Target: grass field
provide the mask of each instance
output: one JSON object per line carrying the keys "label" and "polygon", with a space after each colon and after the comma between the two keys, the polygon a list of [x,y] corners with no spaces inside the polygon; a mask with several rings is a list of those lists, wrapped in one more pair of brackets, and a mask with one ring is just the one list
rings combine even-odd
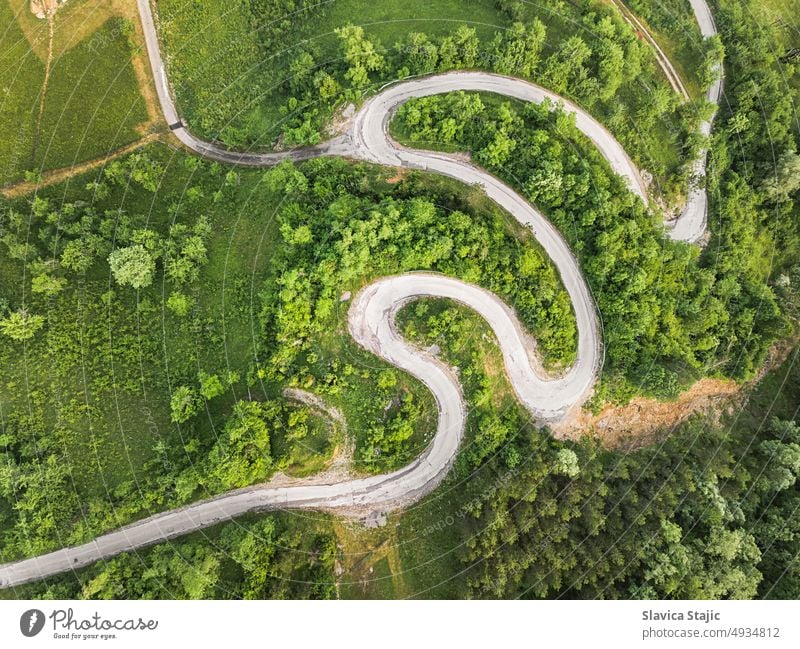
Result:
{"label": "grass field", "polygon": [[283,118],[278,109],[288,99],[277,86],[288,75],[288,65],[297,46],[308,45],[318,50],[322,61],[335,61],[339,59],[335,29],[351,23],[363,25],[368,36],[379,38],[383,47],[390,47],[410,31],[424,31],[429,34],[446,33],[459,24],[471,24],[487,39],[496,28],[507,24],[508,20],[495,9],[493,0],[469,0],[467,13],[461,0],[418,0],[372,3],[361,0],[328,0],[313,5],[310,16],[299,18],[288,15],[283,16],[287,23],[285,40],[271,46],[260,43],[259,35],[274,24],[270,20],[258,26],[244,1],[233,3],[214,1],[196,5],[177,0],[164,0],[157,5],[163,45],[166,50],[170,77],[181,110],[196,131],[205,136],[218,136],[230,140],[241,136],[259,146],[270,146],[279,135]]}
{"label": "grass field", "polygon": [[[297,533],[321,532],[335,535],[341,573],[337,579],[338,595],[345,599],[453,598],[463,595],[465,582],[469,574],[462,560],[464,545],[477,530],[466,509],[474,497],[505,478],[485,468],[467,474],[460,460],[439,490],[400,514],[393,514],[385,526],[372,530],[345,519],[310,516],[289,512],[277,515],[279,520]],[[800,386],[800,368],[796,349],[783,365],[768,374],[752,393],[744,409],[718,423],[723,427],[733,425],[756,432],[772,417],[790,419],[798,417]],[[459,309],[469,322],[470,335],[464,338],[464,346],[451,351],[448,356],[451,361],[461,357],[477,342],[481,360],[489,366],[497,361],[498,352],[486,335],[486,326],[467,312]],[[98,566],[78,571],[76,576],[65,576],[50,581],[51,585],[62,583],[74,588],[97,572]],[[33,584],[11,592],[0,591],[0,597],[35,597],[44,593],[44,585]],[[225,525],[186,537],[180,541],[198,540],[213,543]],[[492,391],[504,400],[512,391],[502,375],[492,382]],[[474,429],[469,432],[460,456],[461,460],[471,447]],[[228,526],[247,526],[255,517],[244,517]],[[411,317],[407,308],[404,319]]]}
{"label": "grass field", "polygon": [[106,13],[93,14],[103,22],[83,21],[93,29],[77,41],[76,32],[78,10],[97,3],[93,0],[78,0],[70,13],[57,14],[54,20],[52,61],[43,100],[42,96],[48,57],[48,24],[30,15],[27,2],[0,3],[0,79],[0,133],[0,186],[21,179],[25,171],[38,171],[64,167],[101,156],[139,138],[141,127],[148,119],[131,63],[131,47],[128,40],[129,24]]}
{"label": "grass field", "polygon": [[[496,32],[506,29],[513,19],[492,0],[423,0],[368,2],[361,0],[333,0],[313,5],[304,14],[284,14],[259,20],[245,3],[207,2],[199,6],[178,0],[164,0],[158,4],[162,40],[171,79],[181,111],[194,131],[202,136],[216,138],[235,147],[270,148],[281,142],[280,137],[287,123],[286,107],[291,99],[284,82],[291,77],[290,65],[301,49],[313,51],[319,69],[330,70],[342,65],[340,49],[334,29],[350,24],[363,26],[366,36],[378,42],[378,49],[391,57],[394,45],[406,38],[409,32],[420,31],[433,38],[454,31],[460,24],[474,27],[483,44],[488,44]],[[548,29],[541,58],[555,53],[568,37],[579,35],[591,48],[599,37],[585,22],[581,12],[589,9],[566,4],[519,3],[517,19],[527,21],[538,17]],[[667,119],[645,133],[635,133],[635,124],[622,130],[623,140],[644,167],[649,156],[670,173],[676,173],[679,164],[675,134],[681,127]],[[629,88],[615,98],[631,116],[636,113],[637,98]],[[647,84],[663,83],[660,70],[649,60],[644,77]],[[611,118],[610,110],[596,106],[600,119]],[[599,2],[596,9],[608,9]],[[280,25],[280,34],[272,33]]]}
{"label": "grass field", "polygon": [[626,0],[627,5],[647,27],[680,75],[691,97],[696,98],[701,94],[697,71],[703,60],[702,36],[690,4],[688,0]]}
{"label": "grass field", "polygon": [[[208,247],[208,261],[195,299],[207,327],[200,345],[200,333],[162,307],[168,295],[160,285],[140,294],[115,293],[110,310],[103,298],[110,280],[107,268],[94,268],[85,284],[70,290],[70,296],[51,305],[47,317],[58,324],[58,332],[45,347],[29,348],[23,363],[8,347],[0,354],[3,382],[0,386],[0,405],[6,414],[22,407],[29,395],[44,395],[51,405],[38,400],[33,407],[43,411],[64,449],[76,489],[87,498],[102,497],[127,482],[136,482],[146,473],[145,464],[154,457],[154,446],[174,430],[169,411],[170,391],[179,377],[196,375],[198,367],[211,373],[232,369],[244,377],[257,352],[259,293],[278,236],[271,217],[281,198],[266,191],[260,182],[261,172],[246,172],[231,201],[224,206],[205,208],[215,226]],[[199,207],[186,202],[178,210],[178,216],[168,216],[183,193],[199,182],[209,194],[220,180],[211,173],[196,177],[191,159],[181,156],[172,159],[169,150],[159,146],[147,148],[170,169],[155,198],[146,191],[115,191],[107,203],[138,216],[157,231],[166,229],[171,218],[183,219]],[[332,451],[331,438],[325,422],[313,416],[310,436],[297,448],[277,437],[274,442],[276,457],[285,456],[288,472],[302,476],[322,467]],[[346,357],[360,364],[375,365],[375,359],[355,345],[346,333],[345,310],[340,311],[337,325],[318,346],[321,368],[330,358]],[[360,405],[370,399],[371,385],[367,382],[343,395],[338,405],[347,413],[348,425],[358,441],[370,423]],[[199,417],[193,434],[212,439],[231,408],[233,395],[216,399],[206,415]],[[24,285],[18,267],[5,257],[0,257],[0,295],[12,302],[20,301]],[[85,183],[98,177],[96,171],[41,192],[59,203],[86,196]],[[428,442],[432,412],[428,414],[409,453],[416,456]],[[431,397],[414,381],[401,377],[400,385],[416,393],[417,398],[429,403]],[[233,389],[240,397],[248,393],[243,380]],[[55,364],[73,368],[67,374],[52,370]],[[267,388],[266,397],[278,396],[279,387]]]}

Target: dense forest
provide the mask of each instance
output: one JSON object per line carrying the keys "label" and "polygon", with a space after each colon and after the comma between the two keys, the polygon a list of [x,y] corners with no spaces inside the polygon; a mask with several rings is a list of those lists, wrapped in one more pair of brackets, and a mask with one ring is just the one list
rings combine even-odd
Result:
{"label": "dense forest", "polygon": [[[733,598],[798,596],[798,478],[797,369],[792,367],[783,419],[765,419],[763,402],[774,403],[776,383],[767,380],[750,413],[716,425],[698,418],[658,445],[630,454],[607,454],[587,442],[578,446],[561,482],[544,476],[566,471],[551,440],[540,439],[519,456],[529,458],[523,469],[496,470],[501,477],[492,488],[478,488],[468,510],[478,521],[469,527],[465,563],[474,566],[467,590],[475,596],[520,596]],[[762,362],[767,347],[783,330],[782,318],[796,321],[798,298],[798,178],[796,86],[782,75],[798,73],[789,64],[779,71],[774,37],[768,26],[756,24],[747,5],[721,2],[716,15],[726,53],[726,100],[713,136],[709,183],[711,241],[698,262],[708,294],[694,318],[710,318],[717,331],[727,329],[730,333],[704,350],[719,357],[715,367],[734,376],[750,376]],[[487,127],[467,121],[462,130],[446,131],[450,115],[463,115],[464,97],[424,99],[407,106],[400,118],[408,138],[467,146],[482,163],[491,165],[491,136],[511,107],[495,108]],[[525,183],[538,169],[524,157],[530,135],[506,127],[506,135],[523,143],[505,162],[516,169],[506,177],[531,195],[540,187]],[[556,220],[559,212],[539,195]],[[567,237],[579,228],[561,226]]]}
{"label": "dense forest", "polygon": [[[474,160],[518,188],[537,206],[543,207],[577,253],[603,317],[606,358],[604,385],[597,393],[597,400],[627,398],[637,391],[663,398],[674,397],[686,382],[706,373],[719,373],[736,378],[750,378],[761,365],[771,342],[789,330],[768,282],[770,268],[745,268],[740,264],[721,266],[718,254],[705,254],[699,261],[697,248],[667,240],[662,226],[590,146],[576,147],[581,138],[570,116],[546,106],[518,104],[469,92],[411,100],[399,108],[395,130],[409,145],[459,148],[471,151]],[[759,252],[758,241],[738,241],[736,250]],[[730,235],[722,231],[719,245]]]}
{"label": "dense forest", "polygon": [[[464,450],[442,488],[374,536],[346,549],[329,546],[325,530],[337,529],[322,518],[287,514],[262,518],[248,543],[261,549],[256,566],[241,561],[241,553],[228,550],[253,525],[233,523],[168,544],[15,590],[17,597],[92,597],[113,596],[188,597],[195,586],[207,597],[322,596],[590,598],[796,598],[800,592],[798,545],[800,538],[800,429],[794,420],[800,406],[800,365],[795,352],[750,395],[748,404],[711,423],[698,416],[643,449],[610,451],[588,436],[578,443],[560,441],[527,425],[505,378],[485,374],[499,354],[492,342],[471,343],[486,326],[470,311],[427,299],[407,308],[401,319],[404,333],[420,344],[441,343],[447,360],[463,367],[465,392],[472,414]],[[368,590],[353,587],[370,552],[362,546],[379,548],[391,540],[396,545],[405,587],[391,589],[392,577],[377,573],[360,577]],[[330,584],[332,555],[347,566]],[[282,552],[275,549],[276,534],[288,534],[295,542],[281,541]],[[243,588],[252,583],[255,568],[260,589]],[[296,543],[312,543],[310,563],[305,546]]]}
{"label": "dense forest", "polygon": [[[407,521],[409,538],[431,545],[430,556],[456,555],[467,573],[459,585],[433,583],[421,575],[419,587],[449,596],[496,597],[653,598],[795,598],[800,592],[800,567],[796,558],[800,536],[800,427],[792,418],[798,413],[800,376],[796,351],[783,368],[768,377],[741,411],[737,408],[717,422],[697,417],[642,449],[610,451],[588,437],[577,443],[557,441],[546,433],[528,428],[507,383],[489,382],[479,369],[491,365],[471,343],[478,320],[462,308],[429,309],[421,324],[416,318],[406,321],[405,331],[422,345],[435,341],[447,350],[447,359],[466,369],[465,392],[471,408],[475,443],[469,440],[442,497],[429,499],[430,512]],[[441,520],[457,521],[460,542],[427,539],[423,530],[437,530]],[[479,437],[496,435],[496,452],[483,456]],[[486,350],[489,359],[498,351]]]}

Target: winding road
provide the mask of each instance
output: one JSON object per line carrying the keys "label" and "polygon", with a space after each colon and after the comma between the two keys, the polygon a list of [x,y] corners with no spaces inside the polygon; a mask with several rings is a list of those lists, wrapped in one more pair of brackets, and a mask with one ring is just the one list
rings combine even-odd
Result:
{"label": "winding road", "polygon": [[458,90],[485,90],[527,101],[552,101],[575,115],[577,124],[641,199],[647,198],[639,173],[621,146],[599,122],[575,105],[545,89],[524,81],[481,72],[460,72],[416,79],[391,85],[363,104],[347,134],[316,147],[281,153],[244,153],[230,151],[194,137],[183,125],[171,97],[148,0],[137,0],[155,81],[164,116],[181,142],[202,156],[227,163],[266,166],[288,159],[300,160],[322,155],[341,155],[387,165],[429,170],[484,188],[486,194],[532,232],[552,260],[571,299],[578,327],[578,346],[575,365],[562,377],[553,379],[541,371],[535,352],[535,344],[511,309],[495,295],[475,285],[432,273],[412,273],[379,279],[357,293],[348,312],[349,332],[359,345],[419,379],[434,395],[438,408],[437,431],[428,449],[408,466],[388,474],[327,484],[302,483],[285,487],[252,486],[147,518],[83,544],[0,566],[0,588],[26,583],[223,522],[248,512],[287,509],[384,511],[404,506],[430,492],[441,482],[454,460],[463,435],[466,413],[460,384],[454,372],[435,357],[406,343],[395,328],[395,315],[404,304],[419,297],[449,298],[467,306],[483,317],[495,333],[503,355],[506,373],[521,403],[539,420],[556,420],[589,396],[602,364],[601,338],[595,305],[576,260],[560,234],[545,217],[505,183],[469,163],[444,154],[409,150],[396,146],[387,135],[388,123],[395,108],[410,98]]}

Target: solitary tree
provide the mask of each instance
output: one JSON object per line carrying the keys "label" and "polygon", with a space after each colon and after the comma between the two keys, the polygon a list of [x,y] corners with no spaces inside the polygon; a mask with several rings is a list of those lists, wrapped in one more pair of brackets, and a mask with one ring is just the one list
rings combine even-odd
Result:
{"label": "solitary tree", "polygon": [[115,280],[121,285],[128,285],[136,289],[145,288],[151,284],[155,270],[155,261],[152,256],[142,245],[138,244],[113,250],[108,259]]}
{"label": "solitary tree", "polygon": [[195,391],[190,386],[180,386],[172,393],[170,404],[172,421],[176,423],[183,423],[187,421],[199,411],[200,402]]}

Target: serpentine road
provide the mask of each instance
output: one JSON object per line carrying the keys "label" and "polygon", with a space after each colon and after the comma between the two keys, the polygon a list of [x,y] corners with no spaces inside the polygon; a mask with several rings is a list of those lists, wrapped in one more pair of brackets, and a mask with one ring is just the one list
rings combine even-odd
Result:
{"label": "serpentine road", "polygon": [[428,170],[483,187],[486,194],[532,232],[552,260],[571,299],[578,330],[577,361],[562,378],[549,378],[541,371],[535,353],[535,344],[511,309],[495,295],[475,285],[432,273],[412,273],[379,279],[358,292],[348,312],[348,326],[353,339],[369,351],[421,380],[434,395],[438,408],[437,431],[428,449],[408,466],[388,474],[328,484],[313,484],[308,481],[285,487],[252,486],[147,518],[83,544],[0,566],[0,588],[14,586],[87,565],[112,556],[227,521],[246,512],[293,508],[302,509],[384,511],[403,506],[430,492],[443,480],[455,457],[463,434],[467,412],[457,375],[435,357],[406,343],[395,329],[395,315],[404,304],[419,297],[449,298],[468,306],[484,318],[495,333],[503,355],[506,373],[519,399],[535,417],[543,421],[559,419],[571,407],[583,402],[591,391],[602,363],[601,339],[595,305],[575,258],[561,236],[545,217],[507,185],[481,169],[445,154],[408,150],[395,145],[388,136],[387,125],[395,108],[409,98],[460,90],[482,90],[535,102],[550,100],[575,115],[577,124],[640,198],[646,201],[646,191],[637,169],[612,135],[584,110],[545,89],[524,81],[481,72],[459,72],[416,79],[391,85],[363,104],[347,134],[318,146],[289,152],[260,154],[233,152],[196,138],[183,126],[171,97],[148,0],[137,0],[162,111],[173,132],[187,147],[205,157],[234,164],[269,166],[286,159],[302,160],[321,155],[341,155],[382,164]]}

